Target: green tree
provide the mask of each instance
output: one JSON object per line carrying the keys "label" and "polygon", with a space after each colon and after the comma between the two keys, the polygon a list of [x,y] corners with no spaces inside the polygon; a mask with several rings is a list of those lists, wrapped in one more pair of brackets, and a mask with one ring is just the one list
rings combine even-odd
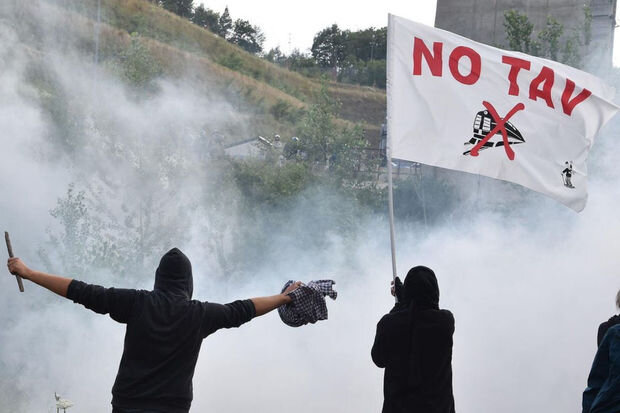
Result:
{"label": "green tree", "polygon": [[307,76],[314,77],[320,76],[320,70],[314,58],[310,55],[305,54],[298,49],[294,49],[291,53],[286,59],[286,63],[290,70],[293,70],[301,73]]}
{"label": "green tree", "polygon": [[336,138],[335,134],[337,130],[334,124],[335,114],[339,108],[339,103],[331,98],[328,93],[327,86],[323,83],[319,93],[315,104],[311,105],[303,119],[300,134],[303,149],[306,153],[309,160],[327,165],[330,157],[330,151],[333,147]]}
{"label": "green tree", "polygon": [[256,26],[252,26],[249,21],[241,19],[237,19],[234,24],[232,35],[230,39],[231,42],[239,46],[250,53],[255,54],[262,53],[265,37],[261,30]]}
{"label": "green tree", "polygon": [[131,42],[127,50],[120,53],[120,69],[122,77],[133,87],[139,91],[155,91],[157,87],[155,81],[164,72],[160,65],[153,57],[141,37],[136,33],[132,33],[131,38]]}
{"label": "green tree", "polygon": [[387,27],[378,29],[372,28],[356,31],[348,32],[345,40],[346,47],[345,52],[347,58],[354,58],[365,62],[375,60],[385,60],[387,49]]}
{"label": "green tree", "polygon": [[161,0],[161,4],[165,9],[170,11],[182,17],[187,18],[191,18],[193,11],[193,0]]}
{"label": "green tree", "polygon": [[537,34],[541,45],[540,55],[543,57],[549,58],[558,62],[558,54],[560,50],[560,37],[562,36],[564,29],[562,24],[549,15],[547,18],[546,27]]}
{"label": "green tree", "polygon": [[315,103],[311,105],[302,119],[299,136],[301,149],[306,155],[308,160],[316,165],[321,165],[334,173],[337,178],[345,178],[354,172],[353,164],[359,160],[359,153],[364,146],[362,138],[362,132],[360,127],[348,128],[338,128],[334,122],[341,104],[329,95],[326,84],[323,82]]}
{"label": "green tree", "polygon": [[[504,27],[505,27],[510,50],[515,50],[561,62],[576,67],[580,67],[582,63],[582,49],[581,28],[575,28],[571,35],[564,36],[564,26],[551,16],[547,16],[546,24],[544,28],[538,32],[535,40],[532,39],[533,26],[529,21],[526,15],[510,10],[505,13]],[[590,34],[591,14],[588,7],[584,7],[585,21],[583,29],[584,41],[587,45]],[[560,43],[564,37],[563,45]]]}
{"label": "green tree", "polygon": [[504,26],[510,50],[518,51],[526,53],[530,53],[531,45],[531,37],[533,30],[533,25],[525,14],[522,14],[515,10],[509,10],[504,13]]}
{"label": "green tree", "polygon": [[366,61],[356,60],[352,62],[347,61],[347,62],[338,74],[338,80],[347,83],[351,83],[382,88],[386,88],[386,60],[380,60]]}
{"label": "green tree", "polygon": [[333,68],[333,78],[336,78],[337,69],[346,57],[346,42],[347,32],[342,32],[336,24],[333,25],[320,31],[314,38],[311,52],[318,65],[325,68]]}
{"label": "green tree", "polygon": [[192,17],[192,22],[197,25],[201,27],[205,28],[215,33],[219,32],[219,24],[220,14],[210,9],[206,8],[201,4],[196,8]]}
{"label": "green tree", "polygon": [[567,38],[565,42],[564,46],[562,50],[561,62],[577,68],[581,67],[582,63],[581,55],[579,51],[580,44],[579,43],[579,39],[577,35],[574,35]]}
{"label": "green tree", "polygon": [[227,6],[224,11],[220,17],[218,23],[218,31],[215,33],[228,40],[230,37],[232,32],[233,26],[232,18],[231,17]]}
{"label": "green tree", "polygon": [[286,63],[287,59],[286,55],[281,51],[279,46],[276,47],[269,50],[264,56],[265,59],[270,62],[273,63],[277,64],[282,65]]}

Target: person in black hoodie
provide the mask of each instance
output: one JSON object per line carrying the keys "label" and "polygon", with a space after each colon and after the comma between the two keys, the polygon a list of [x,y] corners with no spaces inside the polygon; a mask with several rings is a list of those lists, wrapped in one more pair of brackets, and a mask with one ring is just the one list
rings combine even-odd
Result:
{"label": "person in black hoodie", "polygon": [[29,269],[19,258],[8,259],[9,271],[101,314],[109,314],[113,320],[126,324],[124,348],[117,376],[112,391],[113,413],[185,413],[189,411],[193,396],[192,380],[202,340],[219,329],[236,327],[291,301],[287,293],[298,287],[299,283],[294,284],[281,294],[270,296],[235,301],[225,305],[192,300],[193,286],[191,262],[179,249],[175,248],[163,255],[156,271],[154,289],[150,291],[129,289],[107,288]]}
{"label": "person in black hoodie", "polygon": [[[607,321],[600,324],[598,329],[597,340],[597,345],[600,346],[606,333],[608,329],[616,325],[620,324],[620,316],[618,314],[613,316]],[[616,296],[616,306],[620,311],[620,289]]]}
{"label": "person in black hoodie", "polygon": [[397,297],[398,302],[392,310],[379,321],[371,354],[374,363],[381,368],[385,368],[383,413],[455,413],[452,385],[452,369],[451,364],[454,328],[454,317],[450,311],[439,309],[439,290],[436,276],[432,270],[423,266],[418,266],[411,269],[406,276],[404,286],[397,277],[391,293]]}

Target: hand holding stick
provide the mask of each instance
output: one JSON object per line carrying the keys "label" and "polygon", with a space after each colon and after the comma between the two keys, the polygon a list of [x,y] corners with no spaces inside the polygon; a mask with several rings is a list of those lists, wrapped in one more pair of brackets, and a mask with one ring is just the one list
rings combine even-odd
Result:
{"label": "hand holding stick", "polygon": [[[14,256],[10,239],[8,232],[5,231],[5,239],[8,251],[9,257],[13,259]],[[20,276],[16,275],[16,278],[20,292],[24,292],[24,289],[22,279]]]}

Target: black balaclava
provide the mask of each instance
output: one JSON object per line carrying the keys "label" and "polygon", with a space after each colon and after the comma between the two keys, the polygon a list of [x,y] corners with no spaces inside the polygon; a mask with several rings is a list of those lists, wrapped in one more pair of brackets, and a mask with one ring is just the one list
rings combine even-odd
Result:
{"label": "black balaclava", "polygon": [[412,303],[416,310],[439,309],[439,291],[437,279],[434,273],[430,268],[423,266],[416,266],[409,270],[404,282],[403,288],[404,292],[403,297],[404,304],[408,305]]}
{"label": "black balaclava", "polygon": [[163,292],[167,294],[182,296],[190,300],[193,293],[193,282],[191,262],[178,248],[173,248],[162,257],[156,272],[154,290]]}

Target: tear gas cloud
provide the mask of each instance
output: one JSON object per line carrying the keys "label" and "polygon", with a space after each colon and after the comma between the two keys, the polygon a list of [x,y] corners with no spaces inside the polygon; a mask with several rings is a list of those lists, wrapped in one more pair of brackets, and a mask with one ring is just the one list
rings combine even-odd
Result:
{"label": "tear gas cloud", "polygon": [[[221,97],[192,88],[190,81],[161,78],[153,95],[137,99],[112,71],[92,66],[92,56],[76,48],[58,48],[45,42],[41,57],[24,45],[23,34],[12,25],[11,6],[3,6],[0,24],[0,118],[1,125],[0,210],[3,225],[12,235],[15,253],[35,268],[68,272],[64,275],[103,285],[150,289],[159,256],[172,246],[182,248],[194,263],[195,298],[218,302],[276,293],[288,279],[335,278],[340,297],[329,302],[330,320],[294,330],[282,324],[274,312],[237,329],[221,331],[205,340],[194,378],[194,411],[237,412],[245,411],[356,412],[380,411],[382,400],[382,371],[372,364],[369,356],[377,321],[394,303],[388,291],[391,272],[388,226],[384,216],[361,213],[345,199],[320,188],[303,194],[285,210],[269,214],[274,230],[264,234],[250,229],[251,222],[268,219],[262,214],[249,219],[223,165],[201,154],[205,123],[214,131],[230,122],[245,122]],[[487,179],[462,177],[464,190],[456,194],[455,213],[428,225],[400,223],[397,227],[397,260],[400,273],[419,263],[433,268],[439,277],[442,307],[452,310],[456,319],[453,363],[456,406],[460,412],[579,412],[581,396],[595,351],[597,325],[613,313],[620,261],[615,250],[620,232],[617,144],[613,122],[599,138],[591,156],[590,201],[585,211],[579,215],[536,194]],[[52,411],[54,390],[75,403],[74,412],[109,412],[110,391],[122,352],[124,327],[26,282],[26,292],[20,295],[12,275],[0,280],[0,389],[1,411]],[[61,142],[54,127],[59,121],[46,101],[45,90],[28,76],[33,56],[42,60],[77,118],[66,121],[74,133]],[[120,261],[118,271],[96,269],[65,255],[90,248],[95,235],[110,241],[125,258],[111,252],[89,251],[101,259]],[[78,193],[84,193],[91,220],[79,222],[76,232],[85,236],[69,239],[59,198],[65,207],[79,205]],[[355,231],[342,231],[328,223],[338,213],[354,222]],[[505,199],[526,198],[515,209]],[[241,244],[235,241],[239,233],[251,236]],[[51,17],[38,15],[41,27]],[[140,253],[134,248],[138,238],[143,244]],[[72,203],[67,201],[70,184],[73,188]],[[140,238],[126,236],[143,230]],[[99,226],[103,218],[114,225]],[[441,207],[427,203],[428,210]]]}

